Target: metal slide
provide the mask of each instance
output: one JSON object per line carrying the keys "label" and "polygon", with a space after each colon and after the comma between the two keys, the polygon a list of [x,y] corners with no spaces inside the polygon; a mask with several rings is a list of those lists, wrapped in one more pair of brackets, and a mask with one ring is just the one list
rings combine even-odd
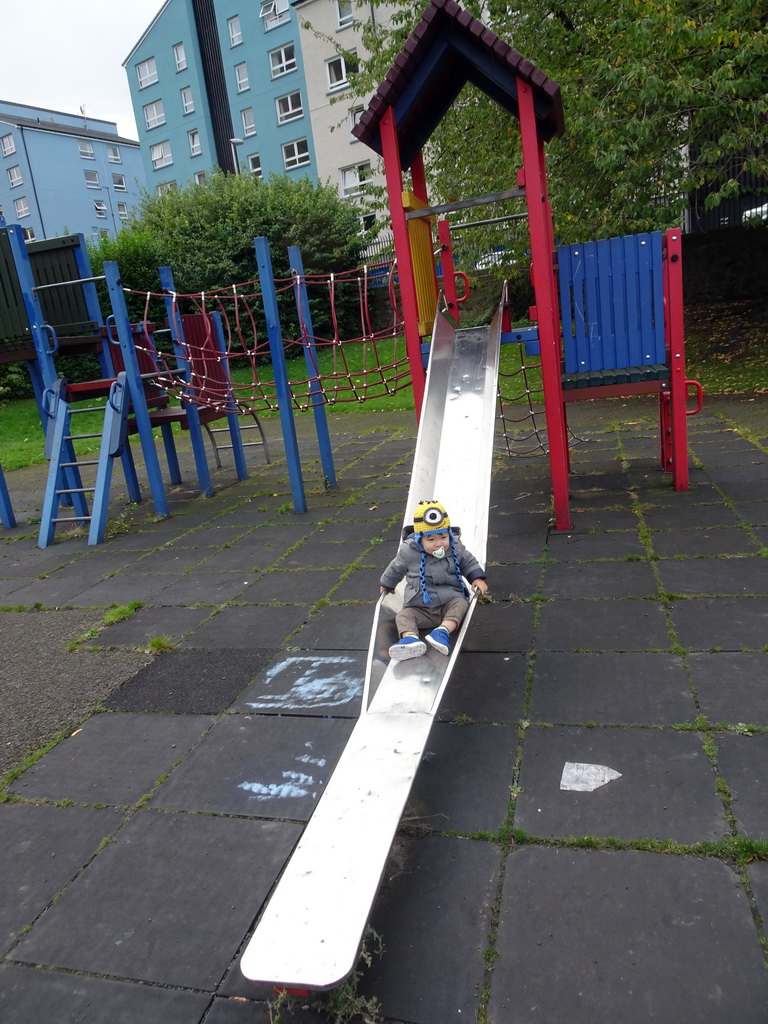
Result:
{"label": "metal slide", "polygon": [[[474,597],[448,658],[429,648],[426,656],[398,663],[387,661],[387,649],[395,637],[394,614],[402,603],[403,583],[393,595],[387,595],[377,603],[368,657],[362,714],[243,955],[240,967],[246,978],[290,988],[329,989],[343,981],[355,967],[371,907],[436,714],[475,605]],[[463,329],[438,312],[432,342],[424,402],[404,522],[410,523],[418,502],[432,497],[446,506],[452,523],[460,528],[464,545],[485,563],[496,404],[501,320],[500,310],[490,327]]]}

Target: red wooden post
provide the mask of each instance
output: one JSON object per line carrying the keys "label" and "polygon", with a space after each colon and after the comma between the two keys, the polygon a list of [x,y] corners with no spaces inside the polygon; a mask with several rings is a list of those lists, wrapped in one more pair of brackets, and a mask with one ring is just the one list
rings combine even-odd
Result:
{"label": "red wooden post", "polygon": [[456,273],[453,258],[449,224],[447,220],[438,220],[437,230],[441,253],[441,261],[443,284],[443,291],[447,307],[451,314],[458,322],[460,318],[459,309],[460,302],[465,300],[468,293],[468,284],[466,274],[461,274],[464,284],[464,293],[460,301],[457,293],[456,282]]}
{"label": "red wooden post", "polygon": [[534,318],[538,321],[542,371],[556,530],[570,530],[568,479],[569,459],[567,441],[567,431],[561,383],[560,330],[559,308],[553,262],[554,243],[551,212],[546,181],[544,146],[537,133],[533,93],[530,85],[518,77],[517,86],[523,161],[522,182],[525,186],[532,260],[531,271],[536,303]]}
{"label": "red wooden post", "polygon": [[684,351],[683,289],[682,270],[682,234],[680,229],[669,229],[664,236],[665,261],[664,265],[665,322],[670,370],[670,400],[669,418],[672,432],[671,445],[673,485],[676,490],[687,490],[689,485],[686,406],[687,390]]}
{"label": "red wooden post", "polygon": [[[397,266],[403,312],[406,349],[410,363],[417,422],[420,418],[425,388],[425,374],[421,354],[421,341],[418,328],[419,318],[415,279],[403,201],[403,178],[393,109],[389,106],[381,118],[380,126],[382,150]],[[421,172],[423,181],[423,165]]]}

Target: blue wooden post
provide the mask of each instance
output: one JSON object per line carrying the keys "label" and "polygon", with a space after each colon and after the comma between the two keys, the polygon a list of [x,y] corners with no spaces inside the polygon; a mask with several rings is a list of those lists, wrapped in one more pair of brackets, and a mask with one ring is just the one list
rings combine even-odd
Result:
{"label": "blue wooden post", "polygon": [[126,373],[127,384],[136,421],[150,487],[156,512],[160,516],[168,516],[170,513],[148,410],[146,405],[141,375],[133,343],[130,321],[120,280],[117,264],[112,261],[106,261],[103,266],[115,321],[115,325],[120,341]]}
{"label": "blue wooden post", "polygon": [[289,384],[270,253],[267,238],[262,236],[254,239],[257,263],[278,401],[294,508],[297,513],[305,513],[307,509],[293,410],[292,398]]}
{"label": "blue wooden post", "polygon": [[[243,445],[238,412],[233,410],[226,413],[229,429],[233,455],[238,478],[243,480],[248,478],[248,473]],[[230,369],[226,356],[226,344],[222,324],[221,314],[216,311],[211,314],[214,330],[216,347],[221,357],[221,364],[223,372],[231,386],[231,376]],[[232,404],[235,404],[233,391],[231,395]]]}
{"label": "blue wooden post", "polygon": [[[104,322],[95,282],[87,279],[94,277],[83,234],[77,233],[79,244],[73,251],[79,277],[84,280],[81,286],[89,318],[101,327]],[[103,339],[98,356],[102,376],[107,379],[116,375],[112,360],[110,347],[107,339]]]}
{"label": "blue wooden post", "polygon": [[288,253],[291,270],[295,276],[294,281],[295,298],[300,321],[303,326],[302,339],[309,383],[309,391],[324,474],[327,487],[333,489],[337,486],[325,406],[318,374],[316,349],[314,341],[312,322],[304,274],[303,264],[299,247],[289,246]]}
{"label": "blue wooden post", "polygon": [[[190,437],[201,493],[209,498],[214,493],[205,451],[199,408],[192,402],[185,402],[182,396],[182,404],[186,412]],[[173,305],[170,293],[176,292],[172,273],[169,267],[160,267],[159,271],[161,286],[168,293],[164,299],[172,338],[175,346],[175,352],[179,366],[185,370],[186,374],[187,387],[194,390],[194,383],[190,381],[190,369],[183,349],[179,343],[181,336],[181,326],[174,317]]]}
{"label": "blue wooden post", "polygon": [[16,521],[12,507],[9,494],[1,464],[0,467],[0,520],[5,528],[10,529],[16,527]]}

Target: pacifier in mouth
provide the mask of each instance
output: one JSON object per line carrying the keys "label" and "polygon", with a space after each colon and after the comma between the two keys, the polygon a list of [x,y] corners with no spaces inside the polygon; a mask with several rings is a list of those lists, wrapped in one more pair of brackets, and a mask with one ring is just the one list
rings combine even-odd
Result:
{"label": "pacifier in mouth", "polygon": [[446,554],[446,550],[444,546],[442,546],[432,551],[432,556],[441,560]]}

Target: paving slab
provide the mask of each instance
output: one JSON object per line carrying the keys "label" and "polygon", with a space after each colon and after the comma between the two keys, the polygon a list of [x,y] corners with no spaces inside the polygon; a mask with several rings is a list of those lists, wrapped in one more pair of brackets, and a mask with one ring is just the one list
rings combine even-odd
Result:
{"label": "paving slab", "polygon": [[679,642],[683,647],[695,650],[710,650],[716,646],[725,650],[763,649],[768,637],[768,597],[724,598],[694,598],[671,602],[671,617]]}
{"label": "paving slab", "polygon": [[[205,1019],[205,1024],[272,1024],[275,1015],[270,1012],[269,1005],[265,1002],[257,1002],[239,997],[220,997],[214,999]],[[281,1020],[288,1024],[298,1023],[299,1018],[281,1007],[279,1012]],[[314,1021],[319,1020],[316,1015]]]}
{"label": "paving slab", "polygon": [[719,861],[631,851],[612,852],[527,847],[514,850],[507,861],[497,943],[499,955],[491,982],[489,1021],[498,1024],[567,1020],[571,1024],[593,1024],[597,1021],[620,1021],[624,1024],[673,1023],[720,1024],[724,1016],[741,1024],[763,1024],[768,1003],[768,981],[746,894],[733,871]]}
{"label": "paving slab", "polygon": [[437,722],[433,727],[409,798],[404,817],[409,824],[426,827],[436,832],[449,831],[469,835],[481,832],[497,833],[506,820],[509,810],[510,788],[514,781],[514,769],[518,740],[517,729],[513,727],[473,724],[461,725]]}
{"label": "paving slab", "polygon": [[768,809],[766,805],[765,795],[768,782],[768,734],[741,735],[728,733],[717,735],[716,740],[718,765],[722,776],[733,794],[731,808],[740,830],[757,839],[764,840],[768,834]]}
{"label": "paving slab", "polygon": [[621,653],[567,653],[542,651],[536,655],[529,718],[537,722],[568,724],[594,722],[600,725],[668,725],[692,721],[698,713],[681,657],[670,653],[625,652]]}
{"label": "paving slab", "polygon": [[[55,1019],[56,1024],[148,1024],[200,1024],[211,1001],[210,994],[160,986],[156,987],[121,981],[53,971],[43,971],[34,968],[7,964],[0,965],[0,1018],[14,1024],[41,1024]],[[255,1024],[260,1018],[252,1018]]]}
{"label": "paving slab", "polygon": [[212,612],[212,608],[169,607],[146,607],[140,608],[130,617],[120,622],[108,626],[101,631],[98,638],[99,645],[105,647],[115,646],[137,648],[145,648],[151,639],[164,635],[177,644],[184,636],[197,628]]}
{"label": "paving slab", "polygon": [[382,571],[372,568],[353,569],[346,578],[339,584],[340,574],[338,570],[333,571],[335,575],[335,580],[338,586],[333,592],[332,596],[333,600],[338,602],[347,601],[360,601],[369,603],[377,601],[379,596],[379,582]]}
{"label": "paving slab", "polygon": [[499,875],[500,855],[494,844],[480,841],[433,837],[420,840],[397,840],[388,863],[384,883],[372,911],[371,925],[384,944],[383,956],[375,957],[360,986],[364,994],[379,998],[385,1018],[417,1024],[444,1024],[448,1021],[475,1021],[484,982],[484,960]]}
{"label": "paving slab", "polygon": [[535,606],[530,603],[522,603],[518,601],[504,602],[493,601],[493,603],[481,602],[474,612],[461,651],[472,652],[500,652],[504,653],[526,651],[532,649],[535,612]]}
{"label": "paving slab", "polygon": [[[278,568],[283,569],[314,569],[345,568],[360,558],[371,546],[369,541],[331,542],[319,542],[311,538],[289,552],[281,559]],[[382,558],[377,546],[373,559],[377,565],[380,560],[383,567],[388,559]]]}
{"label": "paving slab", "polygon": [[272,569],[266,571],[253,583],[246,588],[242,588],[236,603],[263,604],[275,603],[312,605],[327,596],[339,578],[339,570],[285,570]]}
{"label": "paving slab", "polygon": [[573,532],[579,534],[592,532],[637,531],[640,520],[633,509],[602,509],[582,510],[574,507],[571,511],[571,520],[573,528]]}
{"label": "paving slab", "polygon": [[[308,606],[301,605],[269,606],[255,606],[245,605],[224,608],[192,631],[181,641],[180,648],[237,649],[266,648],[273,649],[282,645],[289,635],[308,618],[310,610]],[[210,615],[211,609],[205,609],[205,615]]]}
{"label": "paving slab", "polygon": [[0,872],[3,878],[3,899],[0,905],[0,952],[5,951],[19,933],[33,921],[97,851],[101,841],[119,827],[123,819],[122,813],[111,810],[76,807],[57,807],[31,804],[7,803],[0,806]]}
{"label": "paving slab", "polygon": [[713,723],[746,723],[768,726],[768,652],[695,652],[688,655],[686,659],[702,713]]}
{"label": "paving slab", "polygon": [[270,889],[298,837],[300,827],[288,823],[147,811],[139,812],[38,921],[13,952],[13,960],[180,987],[210,990],[219,982]]}
{"label": "paving slab", "polygon": [[749,864],[747,868],[747,873],[754,898],[763,921],[768,920],[768,862],[764,861],[756,861]]}
{"label": "paving slab", "polygon": [[156,605],[171,606],[208,605],[218,606],[233,600],[241,601],[245,597],[250,596],[250,591],[258,577],[258,572],[245,572],[229,571],[220,573],[193,570],[171,581],[167,580],[161,590],[155,591],[152,603]]}
{"label": "paving slab", "polygon": [[82,587],[79,591],[68,598],[67,604],[78,607],[92,607],[107,606],[111,604],[122,605],[137,601],[147,604],[151,603],[158,604],[163,603],[159,596],[169,584],[169,576],[152,574],[140,575],[127,575],[119,574],[92,586]]}
{"label": "paving slab", "polygon": [[702,530],[698,529],[678,529],[666,533],[653,531],[651,535],[651,545],[655,554],[661,558],[669,558],[681,555],[692,557],[710,557],[722,555],[742,555],[757,554],[758,546],[746,530],[738,527],[722,527],[722,528]]}
{"label": "paving slab", "polygon": [[366,604],[339,604],[325,606],[309,620],[293,639],[293,644],[301,649],[318,650],[367,650],[370,643],[374,612],[373,606]]}
{"label": "paving slab", "polygon": [[763,526],[768,525],[768,500],[760,501],[739,501],[734,504],[735,509],[738,514],[747,523],[756,526]]}
{"label": "paving slab", "polygon": [[106,713],[92,716],[68,738],[64,739],[9,786],[9,791],[25,799],[70,800],[81,803],[129,806],[151,790],[159,777],[169,771],[175,761],[183,757],[213,723],[211,717],[191,715],[158,715]]}
{"label": "paving slab", "polygon": [[[702,748],[702,738],[696,733],[644,728],[530,727],[525,734],[520,781],[522,792],[517,798],[514,825],[532,835],[559,838],[582,836],[614,837],[626,840],[647,838],[671,839],[684,844],[720,839],[728,830],[722,802],[717,798],[713,768]],[[605,766],[621,775],[591,792],[560,789],[565,763]]]}
{"label": "paving slab", "polygon": [[546,533],[543,529],[537,533],[525,534],[503,537],[489,537],[487,543],[487,557],[486,566],[497,564],[507,565],[511,564],[538,561],[544,557],[546,550]]}
{"label": "paving slab", "polygon": [[762,595],[768,594],[768,566],[763,558],[758,555],[745,557],[666,559],[659,560],[656,565],[664,590],[669,593],[689,595],[731,596]]}
{"label": "paving slab", "polygon": [[275,655],[275,651],[270,649],[212,651],[199,649],[185,650],[174,649],[154,658],[108,697],[103,706],[110,711],[208,715],[219,714],[226,710]]}
{"label": "paving slab", "polygon": [[491,600],[504,602],[520,601],[533,596],[539,592],[540,584],[545,566],[541,563],[519,564],[493,565],[488,568],[488,582]]}
{"label": "paving slab", "polygon": [[280,652],[231,707],[236,711],[269,714],[333,715],[337,717],[355,717],[359,716],[365,675],[366,653],[341,650],[318,652]]}
{"label": "paving slab", "polygon": [[647,553],[644,546],[636,532],[593,533],[561,532],[550,531],[547,541],[547,557],[561,561],[623,560],[629,557],[645,557]]}
{"label": "paving slab", "polygon": [[159,788],[150,802],[150,807],[180,810],[306,821],[310,817],[355,725],[352,720],[296,716],[283,717],[231,714],[218,720],[208,735]]}
{"label": "paving slab", "polygon": [[606,651],[611,650],[662,650],[670,648],[672,642],[667,631],[667,619],[659,602],[645,599],[581,600],[558,599],[542,604],[536,636],[537,650],[577,651],[582,650]]}
{"label": "paving slab", "polygon": [[473,722],[489,724],[514,724],[522,717],[527,685],[526,675],[528,660],[526,654],[501,652],[473,653],[463,648],[455,664],[438,712],[438,720],[446,722],[469,719]]}
{"label": "paving slab", "polygon": [[190,570],[203,561],[210,553],[208,549],[204,548],[179,547],[175,548],[162,547],[148,553],[135,561],[131,561],[131,571],[137,573],[160,574],[165,573],[182,574]]}
{"label": "paving slab", "polygon": [[199,549],[194,553],[202,558],[195,558],[195,564],[204,571],[226,571],[230,570],[251,571],[267,569],[279,559],[290,544],[287,540],[284,545],[279,542],[275,532],[259,527],[266,532],[264,538],[256,541],[253,533],[227,547],[212,552],[210,549]]}
{"label": "paving slab", "polygon": [[643,508],[643,518],[652,531],[686,529],[708,529],[724,527],[734,527],[738,525],[738,519],[729,506],[721,504],[702,504],[681,508],[669,506],[652,506]]}
{"label": "paving slab", "polygon": [[753,475],[751,479],[730,481],[719,486],[728,498],[736,502],[743,501],[753,501],[758,500],[763,501],[768,499],[768,481],[762,472]]}
{"label": "paving slab", "polygon": [[650,561],[645,560],[633,562],[564,562],[557,564],[546,564],[543,583],[539,589],[544,596],[575,599],[592,597],[597,598],[656,597],[658,593],[658,587]]}

